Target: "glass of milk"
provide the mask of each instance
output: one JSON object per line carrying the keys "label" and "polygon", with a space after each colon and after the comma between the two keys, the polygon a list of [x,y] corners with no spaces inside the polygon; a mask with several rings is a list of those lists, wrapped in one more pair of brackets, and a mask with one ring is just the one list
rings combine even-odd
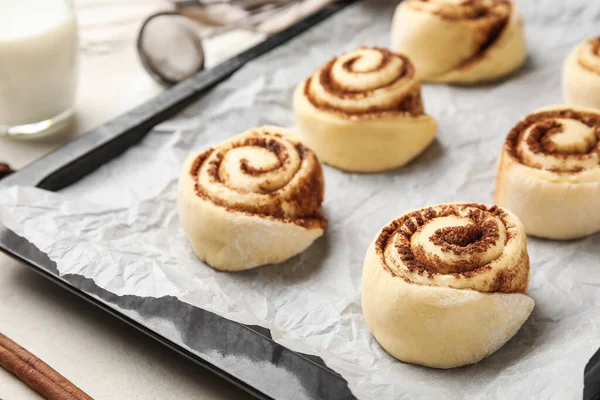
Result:
{"label": "glass of milk", "polygon": [[77,82],[77,28],[71,0],[0,0],[0,136],[31,137],[43,136],[59,131],[67,126],[72,116]]}

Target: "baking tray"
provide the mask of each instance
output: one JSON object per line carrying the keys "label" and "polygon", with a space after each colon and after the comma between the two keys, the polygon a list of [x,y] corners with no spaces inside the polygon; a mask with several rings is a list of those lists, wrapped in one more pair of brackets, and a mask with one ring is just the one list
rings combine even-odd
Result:
{"label": "baking tray", "polygon": [[[297,399],[354,399],[345,380],[324,365],[319,358],[294,352],[274,342],[267,329],[240,324],[182,302],[173,297],[145,298],[134,296],[117,296],[95,285],[93,281],[78,275],[59,276],[56,265],[34,246],[5,228],[0,228],[0,250],[20,260],[40,274],[138,329],[156,340],[242,388],[256,398]],[[224,80],[249,61],[284,43],[353,2],[346,0],[330,6],[247,51],[216,67],[201,73],[168,90],[153,100],[119,117],[76,139],[60,149],[35,162],[0,182],[1,187],[16,185],[34,186],[53,191],[69,186],[120,154],[143,138],[157,124],[168,119],[218,83]],[[584,399],[600,399],[600,350],[589,362],[584,371]],[[263,373],[266,368],[273,372],[273,366],[279,373]],[[298,382],[303,388],[298,392]]]}
{"label": "baking tray", "polygon": [[[55,263],[28,241],[4,227],[0,227],[0,250],[17,259],[45,277],[132,326],[161,343],[242,388],[257,399],[354,399],[344,379],[327,367],[319,358],[294,352],[273,341],[268,330],[261,327],[240,324],[182,302],[174,297],[148,298],[133,296],[117,296],[99,287],[91,280],[78,275],[59,275]],[[224,80],[249,61],[277,47],[332,15],[355,0],[344,0],[332,4],[248,50],[211,69],[202,72],[167,90],[152,100],[118,117],[79,137],[3,180],[0,187],[19,186],[35,186],[52,192],[73,184],[141,140],[155,125],[173,116],[215,85]],[[264,369],[269,367],[270,371],[277,367],[277,373],[264,374]],[[298,382],[304,390],[298,391]]]}

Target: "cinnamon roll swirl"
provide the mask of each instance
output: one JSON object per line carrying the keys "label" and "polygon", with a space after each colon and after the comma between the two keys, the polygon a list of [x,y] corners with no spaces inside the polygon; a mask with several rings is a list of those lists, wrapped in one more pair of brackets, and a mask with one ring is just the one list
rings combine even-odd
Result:
{"label": "cinnamon roll swirl", "polygon": [[600,206],[600,113],[589,109],[561,106],[538,110],[518,123],[509,133],[502,152],[496,185],[495,199],[496,203],[513,211],[523,222],[527,233],[536,236],[553,239],[570,239],[582,237],[600,230],[600,214],[598,210]]}
{"label": "cinnamon roll swirl", "polygon": [[234,137],[218,146],[193,155],[186,160],[181,171],[179,183],[179,215],[184,230],[197,256],[216,269],[227,270],[243,270],[270,263],[281,262],[301,252],[323,233],[328,221],[319,212],[324,194],[324,180],[321,166],[314,153],[302,143],[291,138],[288,132],[279,127],[266,126],[250,130]]}
{"label": "cinnamon roll swirl", "polygon": [[367,252],[364,263],[362,287],[362,302],[363,312],[370,330],[384,349],[400,361],[438,368],[453,368],[477,362],[495,352],[516,333],[531,313],[535,303],[526,293],[529,280],[529,262],[525,234],[518,218],[501,207],[470,203],[453,203],[422,208],[403,215],[393,220],[378,233]]}
{"label": "cinnamon roll swirl", "polygon": [[395,12],[392,27],[392,49],[408,55],[415,64],[418,77],[425,81],[463,83],[473,83],[497,79],[506,75],[515,70],[524,63],[527,53],[523,30],[523,23],[514,3],[509,0],[407,0],[400,3]]}
{"label": "cinnamon roll swirl", "polygon": [[414,77],[414,69],[408,57],[380,48],[362,48],[334,58],[296,87],[293,105],[301,134],[323,162],[344,170],[360,172],[375,172],[402,166],[422,152],[434,139],[437,128],[435,120],[424,113],[419,82]]}
{"label": "cinnamon roll swirl", "polygon": [[570,104],[600,109],[600,36],[586,41],[577,45],[569,55],[566,60],[563,69],[562,86],[563,84],[563,95],[565,103]]}

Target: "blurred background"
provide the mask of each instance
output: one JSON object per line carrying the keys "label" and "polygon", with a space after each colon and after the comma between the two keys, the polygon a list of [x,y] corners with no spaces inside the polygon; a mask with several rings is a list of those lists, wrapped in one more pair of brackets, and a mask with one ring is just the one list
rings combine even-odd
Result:
{"label": "blurred background", "polygon": [[[24,141],[4,136],[0,136],[0,161],[7,163],[14,169],[18,169],[71,139],[150,99],[172,84],[205,68],[209,68],[243,51],[326,5],[331,0],[209,0],[205,1],[127,0],[37,0],[26,4],[17,0],[1,0],[0,5],[4,10],[0,19],[5,25],[4,41],[13,47],[0,48],[1,58],[10,59],[20,52],[30,51],[19,38],[11,42],[7,36],[29,29],[19,21],[24,9],[37,9],[34,15],[47,20],[51,8],[57,5],[71,7],[78,29],[73,117],[67,126],[43,137],[37,136]],[[24,97],[23,82],[16,82],[13,92],[5,96],[5,107],[15,107],[15,97],[21,97],[31,105],[32,97]],[[26,80],[39,94],[39,87],[47,80],[43,75],[49,70],[47,65],[37,67],[42,73],[34,73],[30,70]],[[5,79],[14,81],[15,69],[4,71]],[[40,48],[44,47],[42,31],[36,39]],[[175,74],[176,80],[161,79],[161,70],[166,76]],[[0,112],[0,126],[12,123],[3,120]],[[14,27],[6,27],[7,21],[14,21]],[[21,71],[19,78],[26,77],[25,71]],[[10,15],[6,11],[12,8],[14,12]],[[143,35],[139,36],[145,23]]]}

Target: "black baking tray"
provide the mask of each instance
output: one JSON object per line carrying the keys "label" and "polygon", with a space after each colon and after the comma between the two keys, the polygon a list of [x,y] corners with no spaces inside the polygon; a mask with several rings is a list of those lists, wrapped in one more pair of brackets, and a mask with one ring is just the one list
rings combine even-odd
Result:
{"label": "black baking tray", "polygon": [[[261,327],[240,324],[182,302],[173,297],[145,298],[134,296],[117,296],[99,287],[91,280],[78,275],[59,275],[55,263],[28,241],[4,227],[0,227],[0,250],[17,259],[52,281],[134,327],[165,345],[240,387],[257,399],[354,399],[345,380],[326,366],[319,358],[294,352],[273,341],[268,330]],[[1,188],[15,185],[35,186],[52,192],[73,184],[141,140],[155,125],[171,117],[251,60],[275,48],[317,24],[354,1],[344,0],[330,5],[261,43],[213,68],[202,72],[167,90],[152,100],[90,131],[6,178],[0,182]]]}
{"label": "black baking tray", "polygon": [[[243,325],[182,302],[174,297],[148,298],[133,296],[118,296],[99,287],[91,280],[78,275],[59,275],[55,263],[28,241],[4,227],[0,227],[0,250],[17,259],[52,281],[127,323],[166,346],[219,375],[248,392],[251,396],[261,399],[354,399],[345,380],[326,366],[320,358],[294,352],[274,342],[268,330],[261,327]],[[329,6],[252,48],[217,66],[201,73],[167,90],[154,99],[108,122],[51,153],[1,181],[0,186],[36,186],[46,190],[55,191],[73,184],[141,140],[155,125],[171,117],[251,60],[281,45],[332,15],[355,0],[343,0]],[[585,386],[583,396],[584,400],[600,400],[600,350],[590,360],[582,373]],[[272,373],[274,367],[279,373]]]}

